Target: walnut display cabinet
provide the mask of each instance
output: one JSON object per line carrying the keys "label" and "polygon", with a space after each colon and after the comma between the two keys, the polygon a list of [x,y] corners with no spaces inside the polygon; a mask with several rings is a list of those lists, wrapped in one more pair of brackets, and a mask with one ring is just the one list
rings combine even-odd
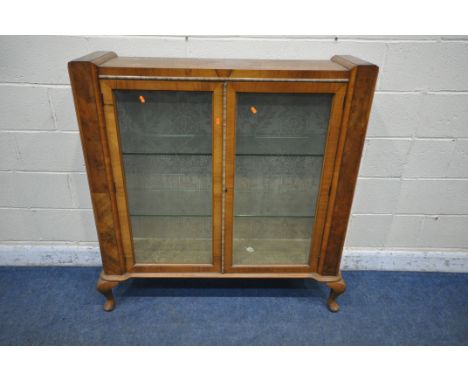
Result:
{"label": "walnut display cabinet", "polygon": [[106,298],[104,309],[109,312],[115,305],[112,288],[130,278],[310,278],[326,283],[331,290],[327,305],[331,311],[339,311],[336,299],[346,288],[340,272],[340,263],[378,70],[377,66],[351,56],[335,56],[330,61],[232,60],[117,57],[113,52],[97,52],[69,63],[69,70],[79,125],[103,266],[97,288]]}

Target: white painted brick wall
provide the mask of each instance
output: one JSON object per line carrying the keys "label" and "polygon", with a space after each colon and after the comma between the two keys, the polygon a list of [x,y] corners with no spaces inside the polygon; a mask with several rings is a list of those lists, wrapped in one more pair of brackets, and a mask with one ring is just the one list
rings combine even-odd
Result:
{"label": "white painted brick wall", "polygon": [[392,139],[384,138],[376,138],[372,139],[367,139],[365,145],[360,170],[360,176],[367,177],[399,177],[402,175],[408,156],[412,142],[410,138],[396,138]]}
{"label": "white painted brick wall", "polygon": [[24,131],[6,132],[0,131],[0,141],[8,142],[13,146],[6,149],[14,152],[14,155],[8,157],[0,162],[0,171],[13,171],[17,170],[28,171],[41,171],[45,172],[52,171],[84,171],[84,160],[82,152],[80,139],[78,131],[69,132],[39,131]]}
{"label": "white painted brick wall", "polygon": [[413,141],[403,173],[404,178],[417,178],[424,177],[441,178],[446,176],[455,146],[455,139],[418,139]]}
{"label": "white painted brick wall", "polygon": [[421,116],[420,114],[422,98],[419,94],[393,93],[376,93],[374,97],[372,112],[370,117],[368,126],[367,137],[372,138],[383,137],[387,138],[392,137],[411,137],[421,124]]}
{"label": "white painted brick wall", "polygon": [[0,97],[1,101],[0,106],[0,130],[3,131],[13,130],[17,131],[26,130],[54,130],[54,123],[50,105],[48,88],[44,87],[22,86],[14,86],[2,85],[0,88]]}
{"label": "white painted brick wall", "polygon": [[465,91],[468,87],[468,77],[466,73],[466,62],[468,62],[468,45],[466,41],[452,42],[445,42],[422,41],[418,42],[387,44],[385,67],[381,75],[380,90],[407,91]]}
{"label": "white painted brick wall", "polygon": [[452,92],[424,94],[417,94],[420,100],[419,116],[421,121],[416,128],[416,136],[422,138],[426,137],[441,138],[468,138],[468,109],[466,106],[468,103],[468,94],[464,93],[456,93]]}
{"label": "white painted brick wall", "polygon": [[292,59],[327,59],[336,54],[351,54],[376,63],[381,69],[367,137],[346,245],[350,248],[450,251],[468,251],[468,39],[464,37],[380,37],[376,36],[308,37],[165,37],[2,36],[0,44],[0,243],[55,244],[72,243],[86,245],[96,243],[96,235],[83,160],[66,65],[69,60],[96,50],[113,50],[119,55],[142,56]]}

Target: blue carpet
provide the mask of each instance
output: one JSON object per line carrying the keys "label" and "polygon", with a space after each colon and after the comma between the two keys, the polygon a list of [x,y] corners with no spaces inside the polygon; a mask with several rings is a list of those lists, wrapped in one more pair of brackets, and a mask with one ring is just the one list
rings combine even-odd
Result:
{"label": "blue carpet", "polygon": [[468,274],[389,272],[344,272],[349,289],[340,299],[342,309],[338,314],[329,313],[325,304],[328,288],[311,280],[167,280],[130,280],[116,287],[117,309],[109,314],[102,311],[103,297],[94,290],[99,272],[98,268],[62,267],[41,268],[0,267],[0,345],[468,345]]}

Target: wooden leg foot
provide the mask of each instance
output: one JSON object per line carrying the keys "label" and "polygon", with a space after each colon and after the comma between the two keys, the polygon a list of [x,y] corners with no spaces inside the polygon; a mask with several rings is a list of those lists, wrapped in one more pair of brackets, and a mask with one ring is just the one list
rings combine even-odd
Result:
{"label": "wooden leg foot", "polygon": [[327,282],[327,286],[331,288],[329,297],[327,303],[328,307],[331,312],[338,312],[340,308],[336,300],[338,296],[345,292],[346,286],[344,279],[341,278],[340,280],[332,282]]}
{"label": "wooden leg foot", "polygon": [[105,296],[106,300],[104,304],[103,309],[107,312],[112,311],[115,307],[115,299],[112,290],[112,288],[116,287],[119,283],[118,281],[110,281],[104,280],[100,277],[97,283],[97,290],[102,294]]}

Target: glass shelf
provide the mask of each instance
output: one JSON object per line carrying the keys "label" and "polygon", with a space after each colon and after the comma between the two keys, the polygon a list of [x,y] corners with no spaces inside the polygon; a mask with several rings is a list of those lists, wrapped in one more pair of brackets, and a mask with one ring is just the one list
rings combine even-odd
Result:
{"label": "glass shelf", "polygon": [[[149,156],[153,155],[158,156],[158,155],[167,156],[178,156],[176,155],[185,156],[197,155],[202,156],[209,156],[213,155],[210,153],[198,152],[200,153],[192,152],[176,152],[172,153],[166,152],[154,152],[142,153],[128,152],[124,152],[123,155],[132,155]],[[260,156],[265,157],[273,157],[277,156],[286,157],[323,157],[323,154],[273,154],[251,153],[243,153],[236,156],[251,156],[255,157]]]}
{"label": "glass shelf", "polygon": [[314,221],[314,217],[310,216],[304,216],[286,217],[280,216],[258,217],[238,217],[235,218],[236,224],[236,235],[233,241],[233,251],[235,255],[235,261],[236,265],[250,265],[254,264],[261,265],[273,264],[300,265],[307,264],[309,255],[310,240],[310,236]]}
{"label": "glass shelf", "polygon": [[[323,156],[324,142],[326,138],[324,134],[316,134],[311,136],[297,137],[269,137],[247,136],[237,136],[237,143],[240,147],[236,155],[257,156],[276,156],[280,155],[293,156]],[[146,134],[138,136],[132,136],[132,142],[126,144],[123,150],[123,155],[211,155],[211,136],[161,136],[153,134]]]}
{"label": "glass shelf", "polygon": [[236,254],[236,265],[269,265],[273,264],[290,265],[304,265],[308,263],[309,255],[310,238],[293,240],[289,239],[234,239],[233,244],[233,250]]}
{"label": "glass shelf", "polygon": [[134,240],[134,248],[138,263],[166,264],[183,264],[187,263],[196,264],[209,264],[212,262],[211,247],[211,232],[212,220],[211,215],[197,216],[168,216],[132,215],[132,225]]}
{"label": "glass shelf", "polygon": [[312,215],[298,215],[294,216],[288,215],[241,215],[237,214],[233,216],[235,217],[244,218],[285,218],[290,219],[299,218],[297,219],[305,218],[310,219],[308,218],[313,218],[316,216]]}
{"label": "glass shelf", "polygon": [[134,249],[138,254],[138,263],[144,264],[212,264],[211,247],[211,239],[168,239],[146,238],[142,238],[134,237]]}
{"label": "glass shelf", "polygon": [[127,142],[123,149],[124,154],[142,155],[147,154],[176,155],[198,155],[211,155],[211,148],[212,144],[210,135],[174,135],[170,136],[164,135],[158,135],[151,132],[151,127],[156,130],[158,126],[150,126],[142,132],[138,132],[131,136],[131,142]]}
{"label": "glass shelf", "polygon": [[133,214],[133,216],[138,217],[162,217],[160,218],[169,217],[211,217],[211,215],[190,215],[172,214],[168,215],[156,214],[158,215],[152,214]]}
{"label": "glass shelf", "polygon": [[158,156],[209,156],[213,155],[211,153],[199,152],[200,153],[192,152],[184,152],[186,153],[180,152],[172,152],[174,153],[166,152],[151,152],[145,153],[127,152],[123,152],[122,155],[135,156],[153,156],[151,155]]}
{"label": "glass shelf", "polygon": [[128,189],[128,204],[133,215],[170,215],[199,216],[208,215],[207,212],[211,212],[212,199],[211,198],[211,191],[207,190],[200,191],[184,190],[165,190],[143,189]]}
{"label": "glass shelf", "polygon": [[[316,134],[311,136],[297,137],[269,137],[247,136],[237,136],[237,143],[240,147],[236,155],[257,156],[276,156],[280,155],[291,156],[323,156],[323,143],[326,138],[324,134]],[[147,134],[140,136],[132,136],[132,144],[127,143],[123,149],[123,155],[211,155],[211,136],[161,136],[153,134]]]}
{"label": "glass shelf", "polygon": [[[295,216],[277,215],[271,215],[267,216],[263,215],[234,215],[235,217],[246,218],[267,218],[265,217],[274,218],[286,218],[290,219],[297,218],[301,219],[302,218],[313,218],[316,216],[310,215]],[[209,217],[212,215],[186,215],[176,214],[168,215],[156,214],[158,215],[152,214],[133,214],[133,216],[138,217]]]}
{"label": "glass shelf", "polygon": [[323,156],[324,144],[326,138],[324,134],[317,133],[306,136],[291,137],[275,136],[270,137],[248,136],[239,134],[236,138],[236,155],[275,156],[283,155],[292,156]]}

